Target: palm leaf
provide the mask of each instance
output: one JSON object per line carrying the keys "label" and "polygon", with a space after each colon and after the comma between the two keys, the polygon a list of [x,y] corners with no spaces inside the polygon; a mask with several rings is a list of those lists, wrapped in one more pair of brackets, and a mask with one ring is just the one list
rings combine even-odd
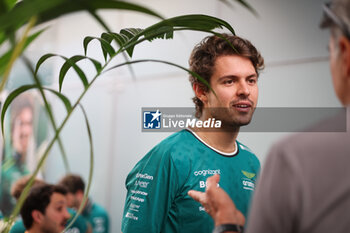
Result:
{"label": "palm leaf", "polygon": [[[3,136],[4,134],[4,120],[6,112],[8,108],[15,98],[21,94],[31,89],[35,89],[39,88],[38,85],[24,85],[20,87],[11,92],[6,99],[2,107],[1,114],[1,128]],[[44,89],[51,92],[61,99],[62,103],[63,102],[68,113],[71,112],[72,108],[71,104],[68,98],[67,98],[63,95],[55,90],[44,87],[41,87]]]}
{"label": "palm leaf", "polygon": [[138,12],[146,14],[160,18],[162,18],[159,14],[152,10],[148,8],[135,4],[127,2],[115,0],[83,0],[85,1],[74,0],[23,0],[16,5],[12,10],[0,16],[0,31],[3,31],[11,29],[17,29],[29,20],[33,15],[37,15],[39,19],[38,23],[42,23],[59,17],[66,14],[84,10],[86,10],[90,12],[94,12],[99,9],[113,9],[126,10]]}
{"label": "palm leaf", "polygon": [[[11,56],[14,50],[12,47],[11,49],[4,53],[5,54],[0,57],[0,78],[4,73],[6,68],[11,58]],[[45,28],[29,36],[28,37],[25,42],[21,52],[19,53],[21,54],[36,38],[43,32],[48,28]]]}
{"label": "palm leaf", "polygon": [[[52,112],[51,107],[48,102],[44,91],[44,87],[43,87],[37,74],[35,74],[35,71],[30,61],[27,57],[24,56],[23,59],[27,67],[30,71],[32,74],[33,79],[35,83],[38,87],[40,93],[44,103],[45,108],[50,120],[54,130],[57,131],[57,125]],[[60,136],[57,140],[59,148],[62,154],[63,161],[67,172],[71,171],[70,170],[70,169],[66,153]],[[69,101],[70,100],[66,101],[62,101],[66,105],[67,113],[71,110],[71,105]],[[58,95],[62,95],[63,94],[57,92],[54,94]],[[59,98],[63,98],[64,100],[64,96],[63,96]]]}
{"label": "palm leaf", "polygon": [[149,27],[143,30],[138,28],[131,28],[123,29],[118,33],[106,33],[102,34],[104,39],[108,38],[109,42],[113,38],[118,44],[121,48],[120,52],[126,50],[130,57],[132,57],[135,46],[145,40],[151,41],[155,39],[173,39],[173,32],[179,30],[188,30],[209,32],[214,33],[211,31],[218,28],[222,29],[225,28],[229,30],[233,35],[235,32],[231,25],[225,21],[215,17],[206,15],[183,15],[164,20]]}
{"label": "palm leaf", "polygon": [[73,56],[70,58],[56,54],[44,54],[38,61],[35,69],[35,73],[36,75],[41,65],[48,59],[52,57],[60,57],[65,60],[65,62],[62,66],[60,70],[59,79],[59,91],[63,90],[62,89],[63,82],[66,74],[71,67],[73,67],[76,72],[77,73],[85,88],[87,87],[89,83],[85,74],[83,71],[76,63],[81,60],[86,59],[90,60],[93,64],[98,74],[101,70],[102,66],[101,65],[97,60],[90,58],[86,56],[79,55]]}
{"label": "palm leaf", "polygon": [[103,54],[106,61],[107,58],[107,54],[111,57],[113,57],[116,52],[115,52],[114,48],[110,45],[111,41],[109,37],[104,39],[102,35],[101,38],[97,37],[93,37],[89,36],[87,37],[85,37],[83,43],[84,48],[84,52],[85,56],[87,55],[87,51],[89,43],[93,40],[99,40],[101,47],[103,51]]}
{"label": "palm leaf", "polygon": [[92,135],[89,121],[87,115],[87,114],[84,108],[80,103],[79,105],[83,114],[85,122],[89,140],[90,150],[90,164],[89,173],[88,184],[85,191],[84,190],[84,195],[80,206],[76,214],[70,222],[70,223],[67,227],[66,225],[66,229],[70,228],[81,213],[83,210],[87,200],[88,200],[88,197],[91,186],[93,174],[94,162],[94,152]]}
{"label": "palm leaf", "polygon": [[71,67],[73,67],[79,76],[84,86],[86,89],[89,83],[84,73],[81,69],[76,63],[84,59],[86,59],[90,60],[93,64],[95,68],[97,73],[99,73],[100,72],[102,67],[100,63],[96,60],[88,57],[79,55],[75,55],[68,59],[66,59],[66,62],[62,65],[59,76],[59,91],[61,91],[64,79],[66,74]]}

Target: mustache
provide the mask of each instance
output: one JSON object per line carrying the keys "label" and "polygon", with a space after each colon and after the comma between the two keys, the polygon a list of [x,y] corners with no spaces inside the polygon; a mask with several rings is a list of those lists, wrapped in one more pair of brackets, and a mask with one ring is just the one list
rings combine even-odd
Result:
{"label": "mustache", "polygon": [[255,103],[251,100],[247,98],[241,98],[230,102],[231,107],[233,105],[235,105],[243,101],[248,101],[252,107],[254,104]]}

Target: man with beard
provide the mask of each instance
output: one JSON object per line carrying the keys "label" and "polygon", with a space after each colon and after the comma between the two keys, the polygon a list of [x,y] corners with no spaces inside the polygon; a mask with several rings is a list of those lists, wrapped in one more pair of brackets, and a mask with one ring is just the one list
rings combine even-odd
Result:
{"label": "man with beard", "polygon": [[[329,51],[330,55],[330,66],[334,90],[340,102],[346,109],[346,115],[339,115],[320,123],[316,125],[314,129],[325,129],[330,126],[345,130],[342,132],[335,132],[299,133],[285,138],[274,145],[267,157],[265,166],[261,174],[254,197],[246,232],[251,233],[265,232],[272,233],[323,233],[327,232],[338,233],[350,232],[350,223],[347,218],[350,208],[350,185],[349,181],[350,173],[349,165],[350,161],[350,50],[350,0],[334,0],[323,5],[324,16],[321,27],[330,29]],[[206,192],[190,191],[189,195],[203,204],[215,221],[215,233],[230,232],[242,232],[242,227],[245,223],[245,219],[230,198],[225,192],[225,188],[216,187],[220,178],[219,174],[208,178],[208,184]]]}
{"label": "man with beard", "polygon": [[20,212],[25,226],[27,230],[27,233],[59,233],[63,231],[67,222],[70,217],[70,215],[67,210],[67,202],[65,196],[67,192],[65,188],[59,186],[44,184],[32,188],[28,196],[24,202]]}
{"label": "man with beard", "polygon": [[237,36],[223,34],[222,37],[212,36],[206,38],[194,48],[189,61],[190,70],[200,75],[209,84],[210,88],[194,76],[190,76],[190,80],[195,93],[194,102],[196,106],[196,117],[203,122],[214,118],[221,121],[221,127],[206,129],[196,127],[180,131],[172,135],[156,146],[138,162],[129,174],[126,181],[127,194],[123,217],[122,228],[123,233],[136,232],[179,232],[183,233],[192,232],[211,232],[214,225],[212,220],[201,205],[197,203],[188,196],[187,192],[192,189],[204,191],[206,186],[206,178],[214,174],[223,174],[220,186],[224,187],[235,202],[239,210],[246,215],[260,164],[257,158],[247,147],[236,140],[241,126],[249,124],[256,106],[258,97],[258,88],[257,84],[259,71],[264,67],[263,59],[260,54],[250,42]]}
{"label": "man with beard", "polygon": [[[72,224],[70,224],[71,222],[74,218],[76,214],[76,211],[70,208],[67,208],[67,210],[70,215],[66,225],[67,227],[69,224],[69,228],[64,232],[69,233],[91,233],[92,231],[91,227],[87,221],[80,215],[76,218]],[[24,189],[27,185],[31,177],[32,176],[24,176],[15,182],[11,188],[11,195],[18,201]],[[18,218],[11,228],[9,233],[25,233],[26,230],[23,222],[22,218]],[[42,180],[36,178],[31,188],[32,189],[38,186],[45,185],[46,183]],[[65,195],[67,202],[67,207],[69,202],[68,197],[69,192],[67,189]]]}

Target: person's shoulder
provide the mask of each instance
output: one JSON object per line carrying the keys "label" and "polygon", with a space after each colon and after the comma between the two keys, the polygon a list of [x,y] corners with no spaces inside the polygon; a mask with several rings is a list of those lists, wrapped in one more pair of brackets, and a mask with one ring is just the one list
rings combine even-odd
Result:
{"label": "person's shoulder", "polygon": [[236,141],[237,145],[238,153],[243,154],[249,156],[253,158],[256,158],[256,155],[255,154],[249,147],[242,143],[237,140]]}
{"label": "person's shoulder", "polygon": [[340,156],[346,154],[350,153],[349,140],[350,142],[350,132],[346,132],[346,124],[343,130],[339,130],[337,129],[332,132],[331,127],[335,126],[340,122],[335,118],[331,118],[321,122],[303,132],[295,133],[285,137],[273,144],[270,150],[271,157],[278,156],[291,163],[291,161],[297,162],[299,165],[311,160],[318,159],[327,160],[333,158],[336,154]]}
{"label": "person's shoulder", "polygon": [[294,151],[299,154],[303,154],[303,152],[318,151],[322,151],[326,150],[344,148],[348,147],[348,143],[350,139],[350,133],[346,132],[346,128],[342,133],[341,131],[337,132],[336,131],[332,132],[322,131],[322,127],[315,126],[315,127],[308,129],[308,131],[296,133],[285,137],[278,141],[272,147],[280,150],[289,151]]}
{"label": "person's shoulder", "polygon": [[166,147],[186,143],[193,138],[193,135],[187,130],[181,130],[181,131],[174,133],[169,136],[160,142],[157,146],[166,146]]}
{"label": "person's shoulder", "polygon": [[[76,219],[73,223],[71,227],[69,228],[77,228],[81,231],[79,232],[85,232],[88,226],[88,223],[82,215],[78,214],[77,218]],[[68,208],[67,209],[68,211],[71,216],[69,220],[68,219],[69,224],[73,219],[77,213],[74,209]]]}
{"label": "person's shoulder", "polygon": [[22,218],[18,218],[20,219],[17,219],[13,225],[10,230],[10,233],[24,233],[26,231]]}
{"label": "person's shoulder", "polygon": [[95,202],[93,202],[92,207],[93,211],[96,215],[103,216],[108,216],[108,214],[105,208],[101,205]]}
{"label": "person's shoulder", "polygon": [[[193,147],[194,136],[187,130],[181,130],[181,131],[174,133],[163,140],[155,146],[154,146],[150,152],[150,153],[173,154],[177,152],[175,151],[182,151],[185,149],[190,149],[192,145]],[[168,152],[173,152],[171,153]]]}

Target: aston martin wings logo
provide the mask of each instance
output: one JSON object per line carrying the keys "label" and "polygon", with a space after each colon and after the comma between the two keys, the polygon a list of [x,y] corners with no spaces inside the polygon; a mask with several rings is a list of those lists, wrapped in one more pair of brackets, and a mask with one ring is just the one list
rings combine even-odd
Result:
{"label": "aston martin wings logo", "polygon": [[255,173],[251,173],[243,170],[241,170],[242,174],[249,179],[251,179],[255,177],[257,175]]}

